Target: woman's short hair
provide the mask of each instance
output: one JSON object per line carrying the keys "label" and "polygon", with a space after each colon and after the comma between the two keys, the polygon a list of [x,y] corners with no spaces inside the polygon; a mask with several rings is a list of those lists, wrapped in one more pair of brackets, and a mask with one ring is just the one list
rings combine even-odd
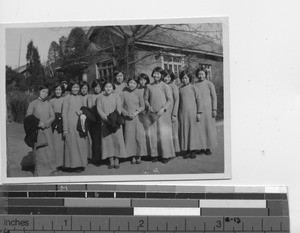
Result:
{"label": "woman's short hair", "polygon": [[140,83],[141,78],[142,79],[145,79],[146,80],[146,84],[147,86],[150,82],[149,76],[147,74],[143,73],[142,73],[140,74],[139,74],[137,78],[139,83]]}
{"label": "woman's short hair", "polygon": [[168,74],[170,76],[171,80],[172,83],[176,78],[175,73],[174,75],[173,71],[166,69],[168,70],[163,70],[162,73],[162,78],[166,77]]}
{"label": "woman's short hair", "polygon": [[135,81],[138,85],[139,81],[137,77],[132,77],[127,80],[127,84],[130,83],[128,82],[132,80]]}
{"label": "woman's short hair", "polygon": [[88,82],[84,81],[81,81],[80,84],[80,89],[82,89],[82,87],[87,86],[89,92],[90,88]]}
{"label": "woman's short hair", "polygon": [[45,83],[43,84],[41,84],[38,89],[40,91],[44,89],[49,89],[49,84]]}
{"label": "woman's short hair", "polygon": [[125,80],[125,76],[123,72],[118,70],[115,70],[113,73],[113,81],[116,82],[116,79],[117,75],[121,73],[121,75],[122,73]]}
{"label": "woman's short hair", "polygon": [[109,80],[106,80],[103,84],[103,90],[105,86],[109,83],[112,85],[114,91],[116,88],[116,87],[114,83],[113,81],[112,83],[112,81],[108,79]]}
{"label": "woman's short hair", "polygon": [[39,84],[38,91],[40,94],[40,91],[44,89],[48,89],[48,95],[49,97],[51,93],[50,86],[48,83],[44,83],[40,85]]}
{"label": "woman's short hair", "polygon": [[97,85],[98,86],[99,85],[101,89],[101,83],[99,79],[95,79],[95,81],[94,79],[91,85],[91,89],[95,89]]}
{"label": "woman's short hair", "polygon": [[79,81],[75,79],[76,80],[70,80],[68,86],[69,90],[71,90],[74,85],[79,85],[80,87],[80,82]]}
{"label": "woman's short hair", "polygon": [[195,74],[197,78],[198,76],[200,71],[203,71],[205,74],[207,78],[207,73],[208,73],[206,69],[201,67],[202,68],[197,68],[196,73]]}
{"label": "woman's short hair", "polygon": [[158,73],[162,74],[164,70],[160,67],[155,67],[152,72],[151,77],[153,77],[153,74],[156,72],[160,72]]}
{"label": "woman's short hair", "polygon": [[193,82],[194,80],[194,79],[190,72],[187,71],[189,70],[185,70],[181,71],[179,77],[181,82],[182,80],[185,75],[188,76],[190,82]]}
{"label": "woman's short hair", "polygon": [[52,89],[53,91],[54,94],[55,92],[55,90],[57,87],[61,87],[62,91],[62,95],[65,91],[65,88],[63,83],[59,82],[55,82]]}

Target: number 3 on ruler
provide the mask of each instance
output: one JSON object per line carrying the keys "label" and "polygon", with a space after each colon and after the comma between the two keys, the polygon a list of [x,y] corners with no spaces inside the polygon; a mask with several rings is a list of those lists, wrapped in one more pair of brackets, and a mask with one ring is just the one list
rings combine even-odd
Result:
{"label": "number 3 on ruler", "polygon": [[217,228],[221,228],[222,227],[222,223],[221,220],[219,220],[215,223],[217,223],[216,226]]}

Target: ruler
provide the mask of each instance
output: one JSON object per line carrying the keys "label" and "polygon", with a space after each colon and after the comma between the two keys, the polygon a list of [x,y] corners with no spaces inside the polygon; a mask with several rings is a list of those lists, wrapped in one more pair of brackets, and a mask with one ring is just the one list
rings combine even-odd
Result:
{"label": "ruler", "polygon": [[286,187],[270,187],[188,186],[157,186],[135,185],[97,185],[93,184],[55,185],[0,185],[0,232],[13,233],[29,232],[54,233],[94,233],[98,232],[107,233],[111,232],[118,233],[134,232],[139,233],[164,232],[181,233],[185,232],[206,233],[213,232],[236,233],[251,233],[289,232],[289,215],[287,193]]}

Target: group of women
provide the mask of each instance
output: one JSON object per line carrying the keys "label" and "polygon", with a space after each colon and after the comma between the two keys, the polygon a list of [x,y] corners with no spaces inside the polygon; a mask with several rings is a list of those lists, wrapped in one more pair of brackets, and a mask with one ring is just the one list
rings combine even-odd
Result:
{"label": "group of women", "polygon": [[175,75],[170,71],[155,67],[151,75],[153,83],[144,72],[136,77],[129,77],[125,83],[123,72],[115,71],[113,80],[108,80],[101,85],[98,79],[93,81],[90,90],[87,82],[71,81],[68,85],[59,83],[55,84],[51,98],[49,94],[49,86],[40,86],[38,99],[31,102],[27,110],[27,116],[33,115],[40,120],[38,133],[46,135],[47,145],[36,149],[36,167],[37,175],[48,175],[57,169],[66,169],[72,172],[82,172],[89,162],[101,164],[106,159],[109,169],[117,169],[120,165],[120,158],[130,158],[132,164],[140,164],[143,158],[151,158],[152,162],[160,161],[166,163],[177,155],[182,154],[184,159],[195,159],[197,154],[203,154],[210,155],[217,144],[217,136],[215,122],[215,118],[217,114],[217,98],[213,83],[206,79],[206,71],[198,68],[193,81],[193,75],[184,70],[180,74],[180,83],[175,83]]}

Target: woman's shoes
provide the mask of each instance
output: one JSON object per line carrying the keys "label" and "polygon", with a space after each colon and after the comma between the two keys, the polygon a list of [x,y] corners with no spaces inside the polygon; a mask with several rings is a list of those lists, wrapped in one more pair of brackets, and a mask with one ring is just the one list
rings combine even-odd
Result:
{"label": "woman's shoes", "polygon": [[131,164],[136,164],[137,162],[135,157],[132,157]]}
{"label": "woman's shoes", "polygon": [[196,157],[196,152],[195,151],[191,151],[190,153],[190,157],[191,159],[195,159]]}
{"label": "woman's shoes", "polygon": [[162,161],[162,163],[166,164],[170,161],[169,160],[168,158],[164,158]]}
{"label": "woman's shoes", "polygon": [[199,152],[199,155],[201,155],[205,154],[205,150],[203,149],[202,148]]}
{"label": "woman's shoes", "polygon": [[183,159],[187,159],[190,158],[190,152],[188,151],[187,150],[183,156]]}
{"label": "woman's shoes", "polygon": [[108,167],[108,169],[113,169],[114,167],[113,163],[112,165],[111,163]]}
{"label": "woman's shoes", "polygon": [[86,169],[83,167],[78,167],[74,169],[75,174],[76,173],[80,173],[84,171]]}
{"label": "woman's shoes", "polygon": [[153,163],[158,162],[158,157],[156,156],[157,157],[153,157],[152,161]]}
{"label": "woman's shoes", "polygon": [[136,160],[136,164],[141,164],[141,157],[139,156],[137,156]]}
{"label": "woman's shoes", "polygon": [[204,153],[207,155],[211,155],[212,153],[210,149],[206,149]]}

